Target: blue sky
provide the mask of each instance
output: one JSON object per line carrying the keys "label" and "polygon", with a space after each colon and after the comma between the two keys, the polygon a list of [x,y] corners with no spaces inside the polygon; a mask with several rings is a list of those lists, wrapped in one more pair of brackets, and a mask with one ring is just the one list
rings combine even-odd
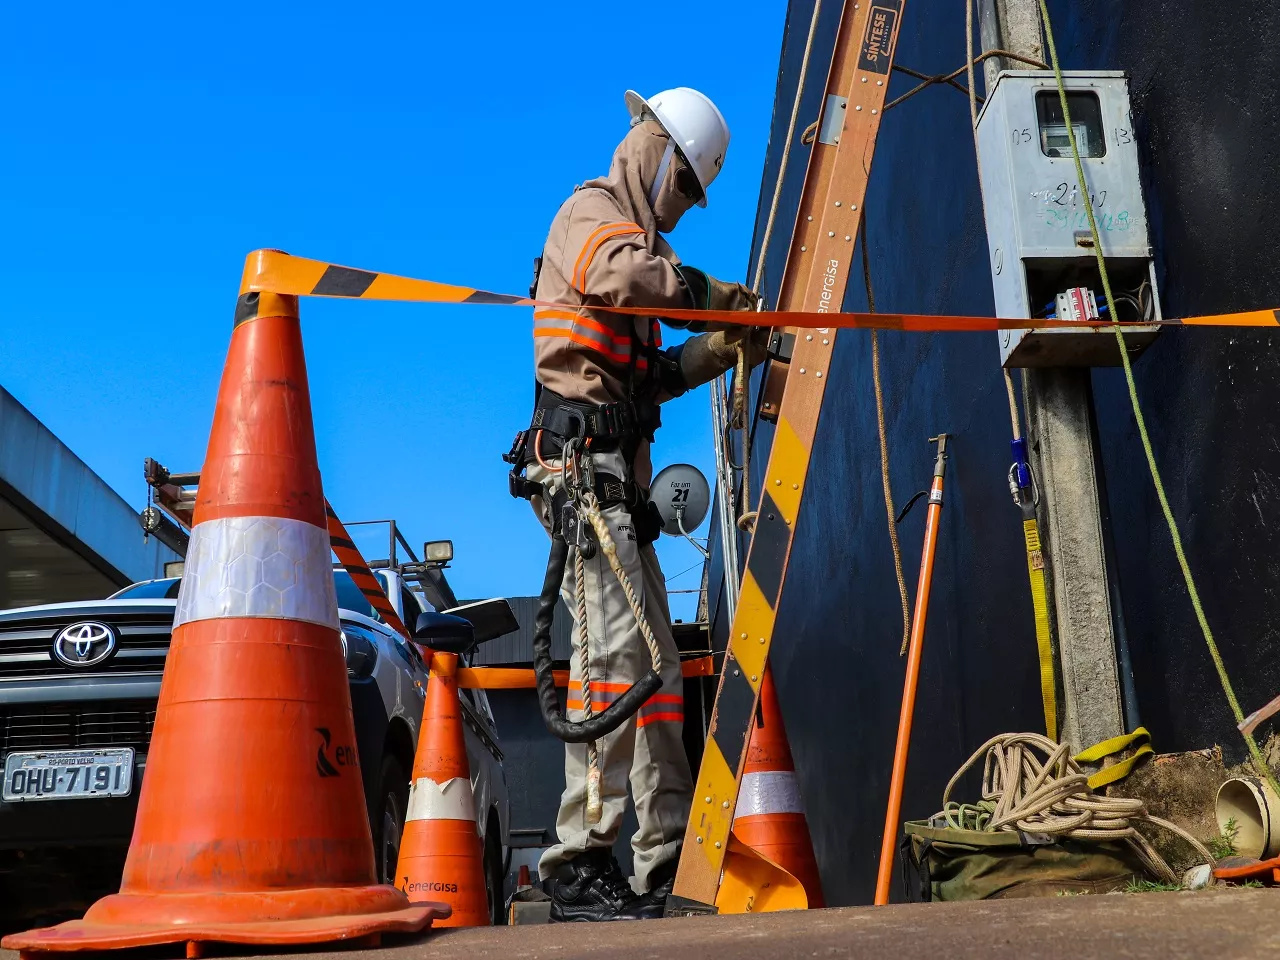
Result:
{"label": "blue sky", "polygon": [[[0,155],[0,274],[7,294],[0,322],[0,382],[131,503],[143,506],[142,459],[152,455],[175,470],[197,468],[203,458],[244,255],[266,245],[317,259],[503,291],[523,292],[553,213],[575,184],[605,171],[613,148],[628,128],[622,93],[692,85],[715,99],[732,127],[733,143],[706,210],[694,210],[670,238],[683,259],[727,279],[744,280],[772,106],[785,3],[736,0],[671,6],[499,2],[486,5],[285,3],[215,8],[178,4],[18,5],[7,10],[0,82],[5,91],[10,145]],[[327,494],[344,519],[395,516],[412,542],[452,537],[458,554],[450,578],[460,596],[531,594],[539,588],[547,542],[525,503],[508,498],[501,454],[528,419],[532,389],[528,309],[304,301],[302,311],[321,466]],[[690,461],[711,475],[709,404],[705,388],[667,407],[654,462]],[[700,558],[689,544],[665,538],[659,551],[673,590],[697,588]],[[675,616],[692,616],[692,597],[677,594]]]}

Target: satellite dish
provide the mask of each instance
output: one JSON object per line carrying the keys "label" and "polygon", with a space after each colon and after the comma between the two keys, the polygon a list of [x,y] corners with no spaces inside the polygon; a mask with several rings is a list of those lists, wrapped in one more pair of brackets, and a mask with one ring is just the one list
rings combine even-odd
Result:
{"label": "satellite dish", "polygon": [[684,463],[668,465],[655,478],[650,489],[650,497],[656,506],[663,522],[662,532],[674,536],[686,536],[702,524],[710,508],[710,488],[704,475],[694,466]]}

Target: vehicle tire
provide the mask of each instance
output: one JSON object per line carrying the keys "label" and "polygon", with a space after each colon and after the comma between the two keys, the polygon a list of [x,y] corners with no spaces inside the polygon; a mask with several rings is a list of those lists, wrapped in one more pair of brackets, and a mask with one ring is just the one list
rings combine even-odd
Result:
{"label": "vehicle tire", "polygon": [[486,827],[483,854],[483,860],[486,888],[491,921],[496,926],[507,925],[502,849],[499,822],[496,816],[490,815]]}
{"label": "vehicle tire", "polygon": [[404,828],[409,792],[408,778],[396,756],[389,755],[383,758],[380,780],[380,803],[375,812],[373,827],[375,858],[375,863],[379,882],[395,885],[395,875]]}

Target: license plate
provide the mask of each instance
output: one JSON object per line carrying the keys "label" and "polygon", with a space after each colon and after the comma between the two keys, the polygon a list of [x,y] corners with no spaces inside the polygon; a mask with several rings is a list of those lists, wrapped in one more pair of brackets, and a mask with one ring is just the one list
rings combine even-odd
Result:
{"label": "license plate", "polygon": [[131,793],[135,751],[131,748],[109,748],[98,750],[48,751],[10,753],[5,761],[2,797],[6,802],[126,796]]}

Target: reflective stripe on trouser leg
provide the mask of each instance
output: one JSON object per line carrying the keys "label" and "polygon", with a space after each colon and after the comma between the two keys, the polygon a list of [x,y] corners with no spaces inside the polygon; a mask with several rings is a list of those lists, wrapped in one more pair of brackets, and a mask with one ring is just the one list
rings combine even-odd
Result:
{"label": "reflective stripe on trouser leg", "polygon": [[[692,787],[679,721],[658,718],[658,708],[668,717],[683,714],[678,700],[682,689],[678,651],[671,633],[663,578],[651,548],[639,550],[629,513],[618,505],[601,511],[618,547],[618,555],[646,609],[652,629],[662,651],[664,684],[655,699],[640,710],[646,722],[638,728],[634,718],[599,742],[603,814],[599,823],[588,826],[585,815],[586,752],[584,744],[566,746],[566,786],[557,820],[558,843],[543,855],[539,871],[546,878],[561,864],[589,847],[613,847],[626,810],[628,781],[637,800],[639,830],[633,843],[638,881],[644,882],[650,869],[672,855],[683,834]],[[593,700],[598,706],[611,693],[643,676],[650,666],[650,655],[623,591],[602,554],[585,563]],[[595,454],[596,469],[623,477],[625,468],[620,453]],[[562,596],[576,618],[576,603],[572,565],[562,584]],[[570,670],[573,699],[581,700],[579,658],[575,648]],[[559,480],[534,464],[527,473],[531,481]],[[545,527],[550,521],[541,497],[535,506]],[[584,713],[573,709],[569,719],[580,720]],[[576,623],[572,638],[577,643]]]}

